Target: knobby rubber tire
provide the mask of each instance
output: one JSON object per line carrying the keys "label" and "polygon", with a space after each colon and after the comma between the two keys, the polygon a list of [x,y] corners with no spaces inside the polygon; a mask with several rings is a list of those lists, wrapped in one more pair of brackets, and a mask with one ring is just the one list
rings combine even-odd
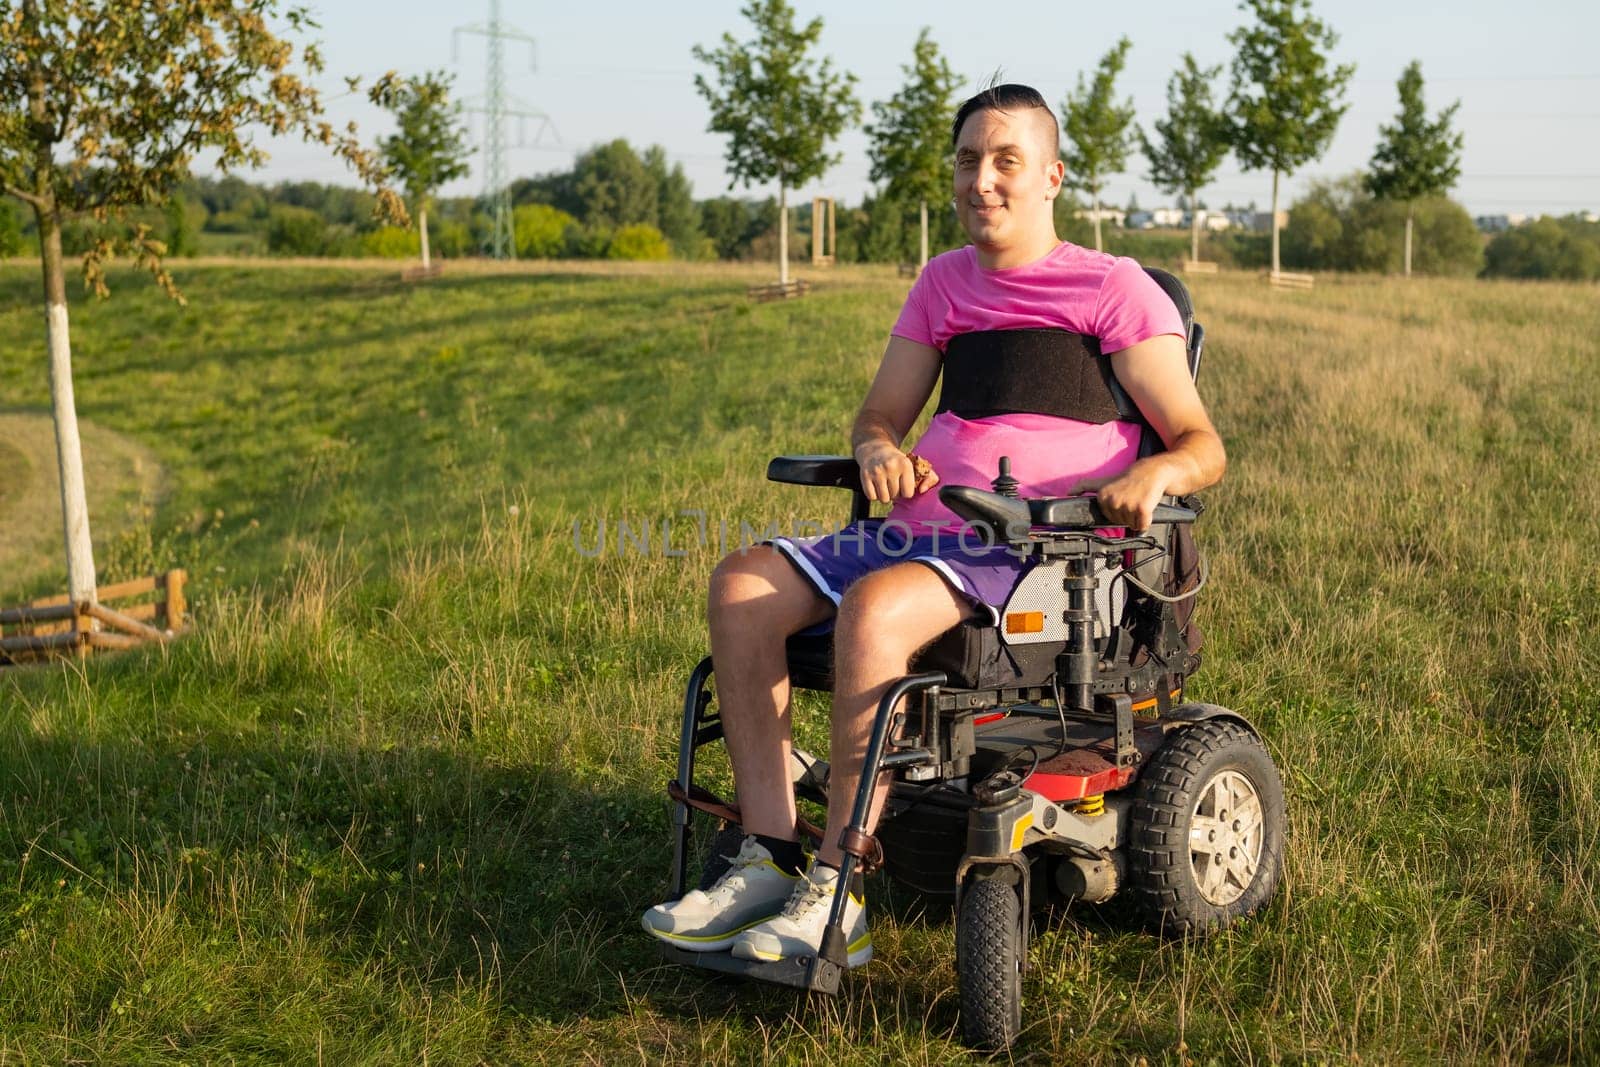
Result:
{"label": "knobby rubber tire", "polygon": [[[1213,933],[1262,908],[1272,897],[1280,875],[1284,837],[1284,799],[1278,771],[1260,739],[1248,728],[1233,720],[1215,718],[1175,729],[1139,775],[1131,815],[1128,854],[1128,893],[1144,923],[1157,932],[1175,936]],[[1229,770],[1243,775],[1253,787],[1261,805],[1261,853],[1251,882],[1235,900],[1219,905],[1205,898],[1196,879],[1191,857],[1190,824],[1208,785]]]}
{"label": "knobby rubber tire", "polygon": [[978,1049],[996,1051],[1008,1049],[1021,1031],[1022,914],[1020,897],[1015,886],[991,877],[970,882],[963,893],[956,921],[956,941],[958,984],[963,1038],[968,1045]]}

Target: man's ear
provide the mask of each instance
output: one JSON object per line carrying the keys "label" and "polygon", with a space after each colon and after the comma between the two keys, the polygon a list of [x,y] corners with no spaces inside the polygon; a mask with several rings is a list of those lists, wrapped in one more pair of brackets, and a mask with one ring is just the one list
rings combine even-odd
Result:
{"label": "man's ear", "polygon": [[1047,190],[1047,200],[1053,200],[1058,197],[1064,182],[1065,167],[1063,162],[1058,158],[1047,166],[1047,177],[1049,184]]}

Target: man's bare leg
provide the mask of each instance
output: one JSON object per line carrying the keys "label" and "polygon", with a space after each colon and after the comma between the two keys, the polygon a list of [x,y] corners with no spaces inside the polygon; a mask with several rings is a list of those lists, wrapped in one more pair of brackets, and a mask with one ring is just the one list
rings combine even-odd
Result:
{"label": "man's bare leg", "polygon": [[790,686],[785,649],[786,637],[833,615],[833,603],[819,594],[774,547],[760,546],[724,558],[712,575],[708,603],[708,622],[718,700],[745,832],[790,840],[796,839],[796,814],[790,774],[791,730]]}
{"label": "man's bare leg", "polygon": [[[835,634],[835,687],[831,724],[829,798],[826,834],[817,858],[836,867],[844,858],[837,839],[849,821],[876,709],[888,686],[903,675],[914,652],[974,612],[970,602],[954,592],[940,575],[925,565],[908,561],[871,574],[850,587],[839,608]],[[886,785],[878,788],[867,830],[872,830],[887,793]]]}

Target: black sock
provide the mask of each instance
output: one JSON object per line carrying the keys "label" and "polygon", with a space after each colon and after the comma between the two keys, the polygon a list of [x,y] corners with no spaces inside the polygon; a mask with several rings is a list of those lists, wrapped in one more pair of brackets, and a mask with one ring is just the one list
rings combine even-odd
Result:
{"label": "black sock", "polygon": [[804,861],[804,854],[799,842],[758,834],[754,834],[755,840],[771,854],[775,865],[786,874],[796,876],[800,874]]}

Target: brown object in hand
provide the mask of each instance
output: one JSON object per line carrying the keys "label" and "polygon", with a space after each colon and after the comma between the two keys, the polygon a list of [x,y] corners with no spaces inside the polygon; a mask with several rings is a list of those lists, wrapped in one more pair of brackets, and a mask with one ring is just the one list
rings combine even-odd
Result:
{"label": "brown object in hand", "polygon": [[933,468],[931,463],[916,453],[909,453],[908,458],[912,461],[916,481],[920,485],[927,476],[933,474]]}

